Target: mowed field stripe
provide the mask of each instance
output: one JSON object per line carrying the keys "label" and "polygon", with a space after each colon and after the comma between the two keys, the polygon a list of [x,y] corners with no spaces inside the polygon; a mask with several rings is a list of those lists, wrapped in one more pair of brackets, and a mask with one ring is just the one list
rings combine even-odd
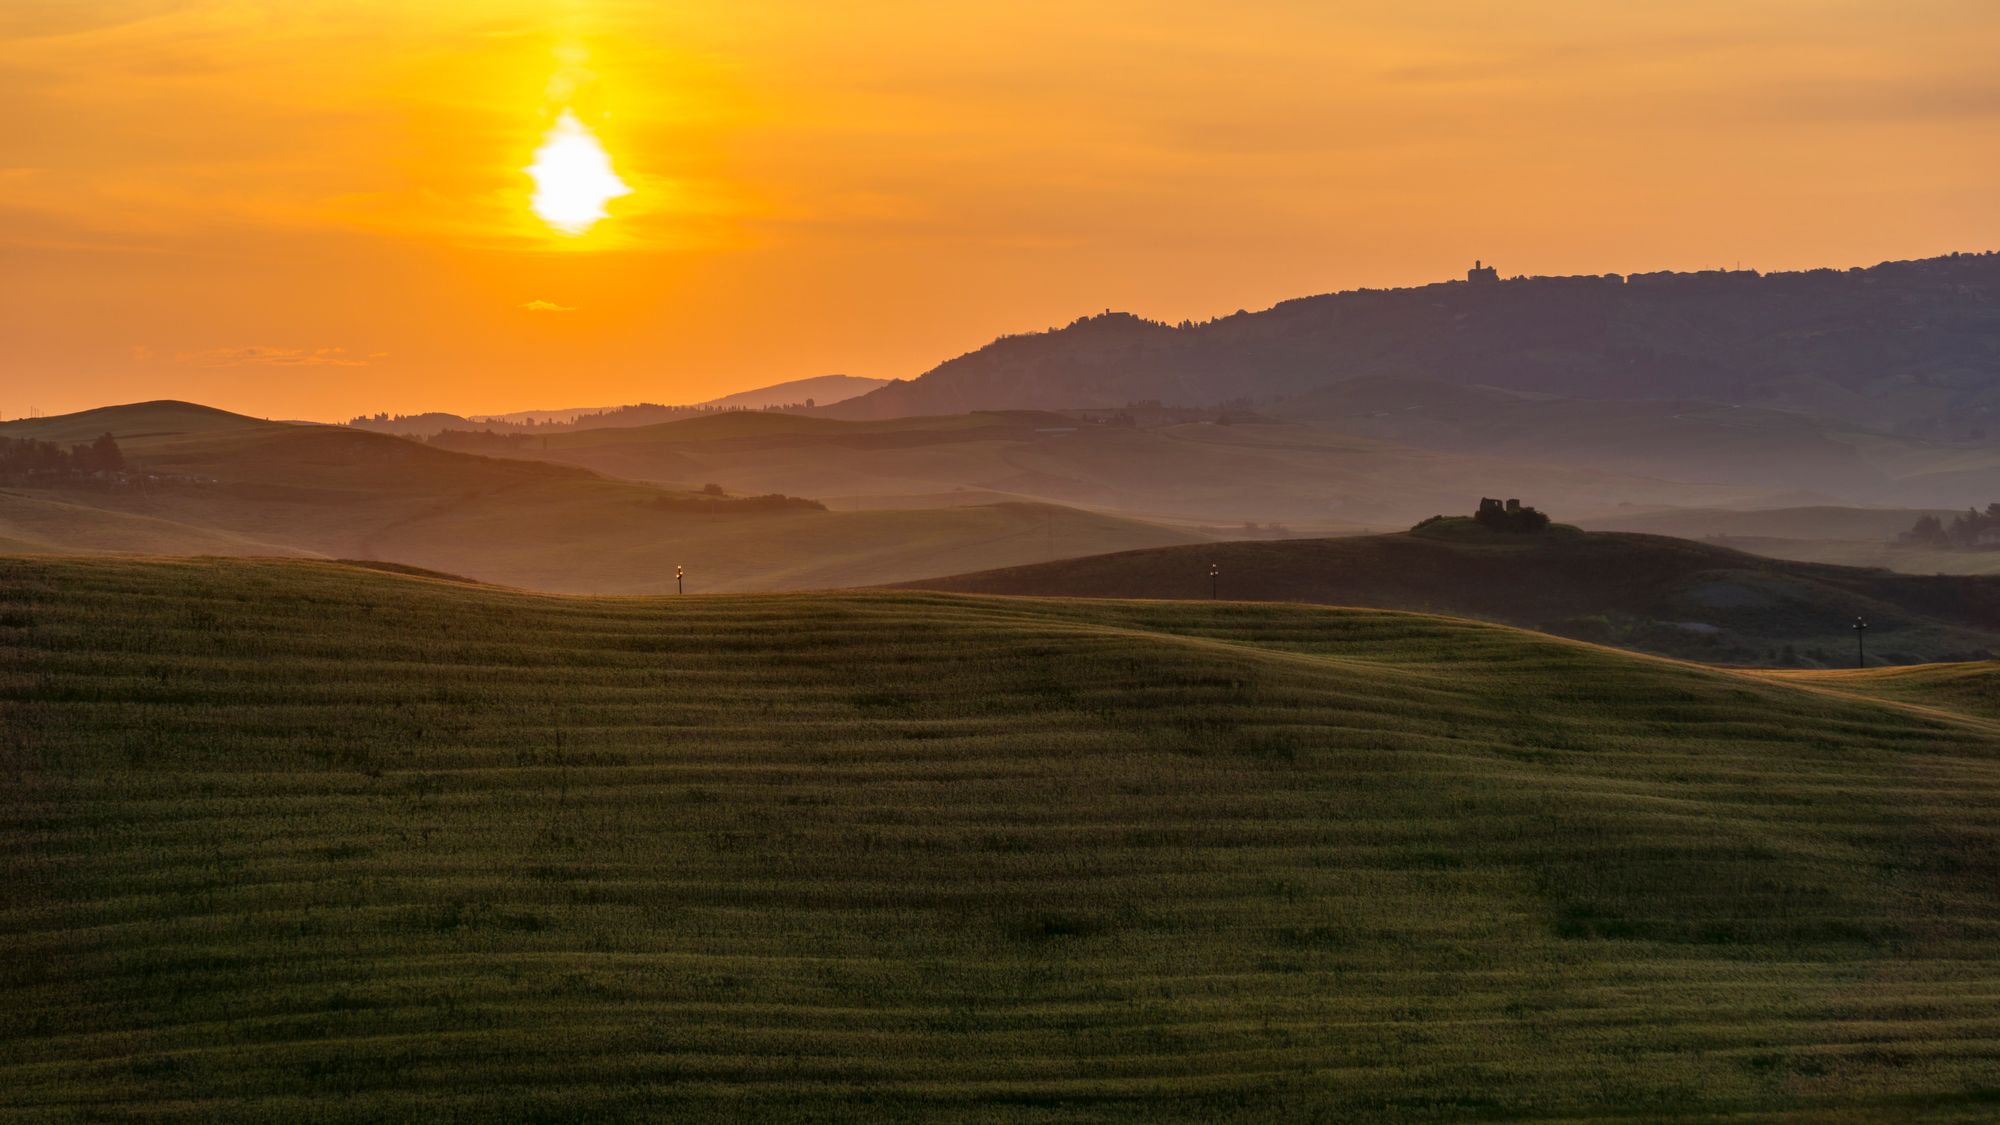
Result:
{"label": "mowed field stripe", "polygon": [[1434,616],[1271,604],[1099,602],[886,593],[632,599],[556,598],[306,561],[0,559],[0,875],[0,1111],[189,1117],[889,1118],[1570,1117],[1866,1112],[1983,1105],[2000,1090],[2000,768],[1987,727],[1933,701],[1912,708]]}

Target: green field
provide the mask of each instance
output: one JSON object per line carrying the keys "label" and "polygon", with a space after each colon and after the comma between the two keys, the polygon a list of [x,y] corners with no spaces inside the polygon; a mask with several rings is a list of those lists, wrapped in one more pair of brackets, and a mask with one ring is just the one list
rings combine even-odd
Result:
{"label": "green field", "polygon": [[[1648,658],[1456,619],[1299,605],[1006,599],[918,592],[625,599],[544,596],[309,561],[9,558],[0,570],[0,1115],[12,1119],[556,1120],[561,1119],[1369,1120],[1592,1119],[1991,1120],[2000,1106],[2000,740],[1992,720],[1919,683],[1900,701]],[[2000,671],[1982,664],[1952,673],[1988,685]]]}
{"label": "green field", "polygon": [[1893,701],[1911,707],[1940,709],[1958,716],[1981,718],[2000,724],[2000,676],[1994,675],[1992,662],[1917,665],[1911,667],[1805,671],[1773,670],[1764,674],[1776,682],[1811,685],[1826,690]]}

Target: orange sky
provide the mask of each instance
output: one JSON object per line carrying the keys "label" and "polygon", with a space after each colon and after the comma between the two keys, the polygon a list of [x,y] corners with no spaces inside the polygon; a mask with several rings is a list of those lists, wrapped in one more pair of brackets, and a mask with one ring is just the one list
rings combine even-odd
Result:
{"label": "orange sky", "polygon": [[[342,418],[363,411],[492,411],[702,398],[761,383],[828,373],[907,377],[1004,332],[1038,329],[1112,306],[1163,319],[1205,318],[1307,293],[1438,280],[1482,256],[1511,274],[1859,264],[2000,245],[2000,5],[1988,0],[1685,0],[1668,5],[1565,0],[1248,0],[1213,2],[627,2],[475,0],[11,0],[0,8],[0,256],[0,417],[175,396],[273,417]],[[632,192],[586,236],[566,237],[534,219],[524,168],[562,108],[596,131]]]}

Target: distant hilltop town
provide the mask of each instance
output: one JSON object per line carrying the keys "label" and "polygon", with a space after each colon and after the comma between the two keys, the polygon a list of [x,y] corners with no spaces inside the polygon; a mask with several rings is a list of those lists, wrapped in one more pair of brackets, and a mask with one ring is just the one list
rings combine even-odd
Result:
{"label": "distant hilltop town", "polygon": [[[1598,283],[1603,284],[1655,284],[1676,282],[1751,281],[1767,276],[1754,268],[1686,271],[1664,270],[1624,275],[1613,273],[1598,275],[1525,275],[1507,279],[1512,281]],[[1847,274],[1864,275],[1876,270],[1892,267],[1931,267],[1955,261],[2000,258],[2000,251],[1979,251],[1975,252],[1957,252],[1935,258],[1904,262],[1887,262],[1875,267],[1826,268],[1781,272],[1770,276],[1809,278]],[[1474,285],[1494,284],[1502,280],[1497,268],[1476,259],[1474,265],[1467,271],[1465,282]],[[1384,292],[1363,288],[1355,292]]]}
{"label": "distant hilltop town", "polygon": [[1980,251],[1861,267],[1761,272],[1755,269],[1564,276],[1509,276],[1483,258],[1432,283],[1400,289],[1358,289],[1290,299],[1258,312],[1243,310],[1201,321],[1153,322],[1121,311],[1083,318],[1051,331],[1007,336],[944,362],[925,374],[816,411],[834,419],[871,419],[993,410],[1114,409],[1148,400],[1190,409],[1246,400],[1262,411],[1302,409],[1336,383],[1368,378],[1417,379],[1583,399],[1687,399],[1806,412],[1928,440],[1984,442],[2000,428],[2000,381],[1991,377],[2000,330],[2000,253]]}

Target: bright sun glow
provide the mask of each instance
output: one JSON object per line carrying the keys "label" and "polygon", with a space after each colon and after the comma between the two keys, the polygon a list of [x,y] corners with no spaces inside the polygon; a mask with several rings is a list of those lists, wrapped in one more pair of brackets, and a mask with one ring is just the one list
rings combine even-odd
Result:
{"label": "bright sun glow", "polygon": [[530,205],[535,213],[551,226],[567,234],[580,235],[609,214],[604,207],[609,200],[632,193],[632,189],[619,178],[594,134],[566,109],[553,125],[535,155],[535,162],[525,170],[537,185]]}

